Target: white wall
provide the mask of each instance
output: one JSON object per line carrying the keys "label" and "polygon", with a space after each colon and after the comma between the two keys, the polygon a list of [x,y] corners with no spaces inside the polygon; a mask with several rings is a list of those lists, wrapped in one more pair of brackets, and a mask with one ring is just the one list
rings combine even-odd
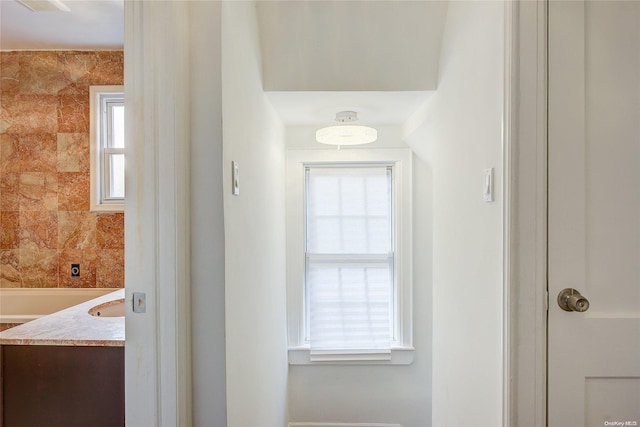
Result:
{"label": "white wall", "polygon": [[[426,111],[429,138],[421,143],[409,138],[410,143],[420,156],[432,156],[433,176],[433,426],[500,426],[502,416],[502,232],[502,195],[500,191],[502,171],[503,42],[504,22],[504,3],[488,2],[452,2],[449,6],[440,61],[440,79],[437,91],[429,101]],[[482,202],[482,170],[491,167],[495,168],[495,203]]]}
{"label": "white wall", "polygon": [[444,19],[447,7],[447,1],[353,1],[335,0],[313,1],[259,1],[258,7],[263,57],[265,91],[375,91],[433,90],[437,82],[438,59]]}
{"label": "white wall", "polygon": [[[262,92],[260,54],[255,7],[253,2],[222,2],[222,54],[223,148],[223,177],[225,236],[225,266],[226,288],[225,293],[227,393],[227,426],[232,427],[281,427],[287,423],[286,279],[285,274],[285,167],[284,128]],[[231,160],[240,163],[240,196],[231,196]]]}
{"label": "white wall", "polygon": [[[319,366],[305,365],[289,366],[289,406],[291,422],[304,422],[397,423],[405,427],[427,427],[431,425],[431,326],[432,318],[431,295],[431,169],[425,162],[414,156],[413,163],[413,246],[414,336],[415,355],[412,365],[379,366]],[[316,128],[296,127],[287,129],[287,148],[323,148],[314,141]],[[379,140],[362,148],[407,147],[402,141],[402,127],[379,127]]]}
{"label": "white wall", "polygon": [[221,52],[221,2],[189,2],[190,54],[190,86],[191,154],[190,158],[191,188],[191,269],[192,319],[193,425],[197,427],[217,427],[226,425],[225,347],[225,282],[223,200],[222,121]]}

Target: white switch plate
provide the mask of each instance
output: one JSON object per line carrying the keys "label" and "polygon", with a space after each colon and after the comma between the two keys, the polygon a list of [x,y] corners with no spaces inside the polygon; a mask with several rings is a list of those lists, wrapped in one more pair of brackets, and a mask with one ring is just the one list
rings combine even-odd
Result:
{"label": "white switch plate", "polygon": [[483,202],[494,202],[493,187],[493,168],[488,168],[483,171]]}
{"label": "white switch plate", "polygon": [[239,166],[237,162],[233,161],[232,162],[232,194],[236,196],[240,195],[239,194]]}

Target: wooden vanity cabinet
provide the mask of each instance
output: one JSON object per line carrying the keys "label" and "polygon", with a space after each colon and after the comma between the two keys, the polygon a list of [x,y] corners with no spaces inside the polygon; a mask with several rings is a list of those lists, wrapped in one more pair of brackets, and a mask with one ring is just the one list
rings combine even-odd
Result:
{"label": "wooden vanity cabinet", "polygon": [[124,367],[124,347],[90,347],[23,345],[1,345],[0,350],[0,427],[120,427],[125,425]]}

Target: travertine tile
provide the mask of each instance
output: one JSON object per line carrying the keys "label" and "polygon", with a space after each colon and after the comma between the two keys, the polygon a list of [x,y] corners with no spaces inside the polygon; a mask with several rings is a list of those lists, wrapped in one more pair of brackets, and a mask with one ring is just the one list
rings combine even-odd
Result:
{"label": "travertine tile", "polygon": [[0,52],[0,92],[7,94],[16,94],[19,90],[19,77],[21,53],[19,52]]}
{"label": "travertine tile", "polygon": [[[58,267],[59,275],[58,279],[59,287],[66,287],[83,288],[96,287],[96,251],[92,249],[87,250],[69,249],[60,250],[59,259],[59,265]],[[80,277],[74,278],[71,277],[71,263],[79,263],[81,272]]]}
{"label": "travertine tile", "polygon": [[88,211],[58,211],[58,247],[61,249],[95,249],[96,245],[96,214]]}
{"label": "travertine tile", "polygon": [[20,271],[19,253],[19,249],[10,249],[8,250],[0,250],[0,287],[22,287],[22,275]]}
{"label": "travertine tile", "polygon": [[89,173],[90,152],[89,137],[89,133],[57,133],[57,172],[78,172]]}
{"label": "travertine tile", "polygon": [[90,187],[89,177],[87,174],[71,172],[58,173],[58,183],[59,187],[58,194],[58,210],[65,211],[76,211],[89,210],[89,191]]}
{"label": "travertine tile", "polygon": [[19,136],[19,154],[20,158],[21,172],[56,172],[57,142],[56,134],[29,134]]}
{"label": "travertine tile", "polygon": [[57,249],[42,249],[30,247],[21,247],[20,252],[20,269],[23,281],[22,284],[23,287],[35,287],[42,288],[58,286],[58,253]]}
{"label": "travertine tile", "polygon": [[19,248],[19,225],[20,213],[17,211],[0,211],[0,249],[14,249]]}
{"label": "travertine tile", "polygon": [[20,175],[19,173],[0,173],[0,210],[7,211],[18,211],[20,208],[20,193],[19,189]]}
{"label": "travertine tile", "polygon": [[57,95],[59,91],[63,86],[62,74],[58,66],[58,56],[56,52],[52,51],[39,51],[37,52],[26,52],[21,56],[19,71],[17,75],[19,82],[19,93],[24,94],[36,94]]}
{"label": "travertine tile", "polygon": [[89,133],[89,115],[90,113],[89,98],[86,93],[75,95],[62,95],[58,96],[57,118],[57,128],[60,133]]}
{"label": "travertine tile", "polygon": [[0,93],[0,133],[4,133],[12,126],[13,122],[12,118],[11,118],[9,110],[3,107],[3,99],[6,98],[4,94]]}
{"label": "travertine tile", "polygon": [[20,174],[19,188],[20,198],[20,211],[55,211],[58,204],[58,179],[57,174],[53,173],[35,172],[26,172]]}
{"label": "travertine tile", "polygon": [[124,249],[97,249],[97,263],[96,286],[100,287],[119,288],[124,287]]}
{"label": "travertine tile", "polygon": [[103,249],[124,249],[124,213],[103,213],[98,215],[97,220],[97,229],[96,233],[97,243],[97,247]]}
{"label": "travertine tile", "polygon": [[12,96],[3,93],[0,97],[3,113],[3,117],[0,117],[0,132],[5,132],[13,134],[46,133],[58,133],[58,120],[57,116],[58,106],[58,97],[54,95],[24,95],[20,94]]}
{"label": "travertine tile", "polygon": [[63,94],[68,94],[88,92],[89,85],[123,85],[123,52],[115,51],[92,52],[72,51],[66,52],[59,52],[58,58],[64,78],[65,86],[60,93]]}
{"label": "travertine tile", "polygon": [[[98,215],[89,211],[89,85],[123,85],[123,53],[117,51],[91,52],[71,51],[0,52],[0,286],[50,287],[55,286],[96,286],[98,257],[95,251],[100,247],[102,286],[121,286],[124,279],[124,248],[123,213]],[[83,278],[70,282],[70,259],[80,259],[83,264]]]}
{"label": "travertine tile", "polygon": [[0,135],[0,173],[17,172],[56,172],[57,143],[55,134],[33,134],[4,134]]}
{"label": "travertine tile", "polygon": [[54,211],[20,211],[19,227],[20,249],[57,249],[58,245],[58,213]]}
{"label": "travertine tile", "polygon": [[19,135],[14,135],[4,133],[6,134],[0,134],[0,174],[3,174],[11,172],[20,172],[22,166],[20,159]]}
{"label": "travertine tile", "polygon": [[97,53],[97,67],[88,74],[88,79],[91,85],[122,85],[124,82],[124,58],[122,52],[116,51],[102,51]]}
{"label": "travertine tile", "polygon": [[63,76],[65,87],[61,90],[60,94],[66,94],[83,93],[88,92],[89,82],[88,76],[97,65],[98,61],[96,52],[67,51],[58,53],[58,59]]}

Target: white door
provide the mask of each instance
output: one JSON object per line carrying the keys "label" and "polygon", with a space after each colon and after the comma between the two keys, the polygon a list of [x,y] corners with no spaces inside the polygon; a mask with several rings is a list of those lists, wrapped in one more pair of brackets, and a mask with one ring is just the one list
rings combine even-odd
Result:
{"label": "white door", "polygon": [[[610,425],[633,426],[640,425],[640,1],[550,1],[549,6],[549,243],[548,427],[588,426],[598,427]],[[556,298],[563,288],[574,288],[587,298],[591,305],[586,312],[566,312],[559,307]]]}

